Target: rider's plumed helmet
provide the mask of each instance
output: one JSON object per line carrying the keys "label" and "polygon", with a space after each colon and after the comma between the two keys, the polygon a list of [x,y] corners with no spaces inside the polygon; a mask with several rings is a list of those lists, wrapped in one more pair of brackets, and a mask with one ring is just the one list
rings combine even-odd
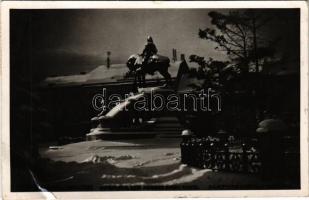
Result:
{"label": "rider's plumed helmet", "polygon": [[153,40],[151,36],[148,36],[147,38],[147,42],[152,43],[153,43]]}

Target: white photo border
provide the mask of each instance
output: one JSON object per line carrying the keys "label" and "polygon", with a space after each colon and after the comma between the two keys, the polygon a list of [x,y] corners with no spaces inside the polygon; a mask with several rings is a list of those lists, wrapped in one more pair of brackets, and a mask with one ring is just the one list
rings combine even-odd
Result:
{"label": "white photo border", "polygon": [[[1,87],[1,151],[2,155],[1,166],[2,180],[1,178],[2,195],[3,199],[88,199],[119,198],[123,199],[132,198],[161,198],[200,197],[250,197],[307,196],[308,194],[308,129],[308,7],[307,2],[303,1],[194,1],[190,2],[186,1],[169,1],[167,2],[157,1],[95,1],[6,1],[1,3],[1,69],[0,73]],[[301,13],[300,27],[301,39],[300,48],[301,46],[301,97],[300,101],[301,129],[300,143],[301,149],[301,190],[227,190],[213,191],[209,190],[203,191],[144,191],[90,192],[11,192],[10,189],[10,94],[10,66],[9,61],[10,57],[9,36],[9,13],[10,9],[114,9],[112,8],[123,9],[130,9],[136,8],[140,9],[149,8],[159,9],[172,8],[199,8],[197,9],[225,8],[299,8]]]}

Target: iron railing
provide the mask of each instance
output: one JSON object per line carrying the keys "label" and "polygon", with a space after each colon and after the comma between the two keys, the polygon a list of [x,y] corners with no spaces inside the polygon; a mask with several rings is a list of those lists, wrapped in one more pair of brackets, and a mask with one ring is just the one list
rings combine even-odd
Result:
{"label": "iron railing", "polygon": [[188,139],[184,139],[180,144],[181,150],[181,159],[182,163],[195,167],[207,169],[211,169],[221,171],[241,172],[250,173],[259,173],[261,168],[261,163],[260,154],[255,145],[251,144],[243,143],[239,146],[233,146],[229,143],[225,143],[215,138],[210,139],[208,138],[192,138]]}

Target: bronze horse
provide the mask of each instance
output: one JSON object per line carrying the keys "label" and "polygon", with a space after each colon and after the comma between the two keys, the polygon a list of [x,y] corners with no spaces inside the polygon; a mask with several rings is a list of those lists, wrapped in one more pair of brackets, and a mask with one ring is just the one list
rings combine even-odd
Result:
{"label": "bronze horse", "polygon": [[148,63],[144,63],[144,59],[142,55],[136,54],[130,56],[126,64],[130,71],[130,72],[134,72],[135,76],[134,84],[137,85],[137,80],[141,87],[145,86],[145,78],[146,74],[148,74],[153,75],[157,70],[164,77],[167,85],[169,85],[171,80],[171,76],[168,71],[168,67],[170,66],[170,59],[167,57],[159,55],[154,55],[149,58],[147,62]]}

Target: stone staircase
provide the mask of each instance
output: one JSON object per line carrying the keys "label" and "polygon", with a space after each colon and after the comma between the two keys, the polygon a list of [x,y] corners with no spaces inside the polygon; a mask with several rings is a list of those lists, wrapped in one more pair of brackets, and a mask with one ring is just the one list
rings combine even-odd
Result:
{"label": "stone staircase", "polygon": [[133,126],[115,129],[115,128],[102,127],[98,119],[97,121],[98,125],[94,128],[90,130],[90,131],[86,136],[86,140],[91,140],[104,139],[108,140],[119,139],[125,139],[148,138],[156,137],[165,138],[170,138],[181,137],[181,132],[183,129],[182,125],[178,121],[177,117],[161,117],[157,118],[153,118],[149,120]]}

